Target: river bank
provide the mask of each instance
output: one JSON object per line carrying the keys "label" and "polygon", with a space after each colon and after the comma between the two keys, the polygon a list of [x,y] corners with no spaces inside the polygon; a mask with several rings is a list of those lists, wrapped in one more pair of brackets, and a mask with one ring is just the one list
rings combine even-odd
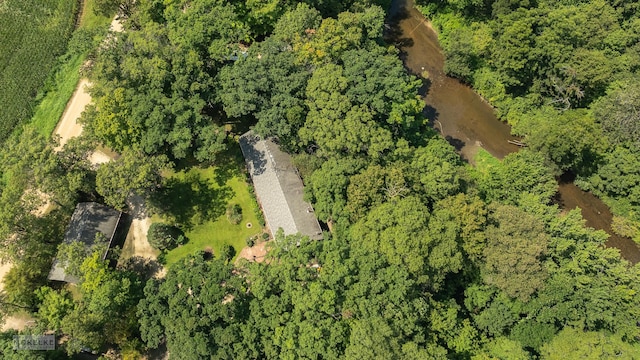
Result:
{"label": "river bank", "polygon": [[[518,139],[511,134],[510,126],[498,120],[492,107],[470,87],[453,78],[447,76],[444,72],[445,57],[439,45],[436,33],[428,21],[414,6],[412,0],[394,0],[389,11],[390,24],[387,39],[400,49],[403,62],[409,71],[423,79],[424,86],[420,89],[426,105],[425,114],[445,139],[455,147],[465,161],[472,163],[476,153],[481,147],[500,160],[510,153],[518,151],[519,147],[510,142]],[[634,264],[640,261],[640,248],[633,240],[614,234],[611,228],[612,215],[608,207],[592,194],[581,190],[571,181],[559,181],[557,203],[562,209],[568,210],[580,207],[587,226],[606,231],[610,236],[605,246],[620,249],[622,257]]]}

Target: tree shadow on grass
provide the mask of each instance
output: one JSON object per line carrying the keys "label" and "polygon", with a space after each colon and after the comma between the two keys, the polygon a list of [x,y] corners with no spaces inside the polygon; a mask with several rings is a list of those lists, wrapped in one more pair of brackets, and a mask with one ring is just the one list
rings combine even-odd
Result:
{"label": "tree shadow on grass", "polygon": [[193,227],[208,221],[212,221],[225,213],[227,204],[234,194],[232,189],[228,186],[216,186],[211,180],[204,177],[199,172],[188,172],[182,177],[173,177],[167,180],[165,186],[151,197],[151,204],[159,213],[178,226],[186,231],[191,231]]}
{"label": "tree shadow on grass", "polygon": [[227,150],[217,156],[215,163],[216,169],[215,176],[215,180],[219,186],[224,186],[231,178],[236,177],[242,178],[244,171],[245,173],[246,166],[244,158],[238,143],[234,141],[229,143]]}

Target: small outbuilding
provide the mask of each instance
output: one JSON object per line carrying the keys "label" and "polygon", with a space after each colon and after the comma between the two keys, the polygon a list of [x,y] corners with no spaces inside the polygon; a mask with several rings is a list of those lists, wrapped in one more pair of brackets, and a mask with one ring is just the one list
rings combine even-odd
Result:
{"label": "small outbuilding", "polygon": [[311,205],[303,199],[303,183],[296,169],[292,163],[290,155],[282,151],[276,143],[269,139],[263,139],[251,130],[240,137],[240,145],[247,164],[248,169],[254,185],[256,196],[261,207],[269,230],[273,236],[279,228],[283,229],[285,235],[298,234],[306,235],[313,239],[322,239],[322,230]]}
{"label": "small outbuilding", "polygon": [[[106,259],[108,252],[112,245],[123,214],[119,211],[104,205],[94,202],[84,202],[78,204],[71,218],[64,240],[65,243],[80,242],[84,243],[87,248],[91,248],[104,243],[96,243],[96,239],[103,238],[107,243],[107,247],[105,251],[102,255],[102,260]],[[64,264],[61,264],[56,258],[48,277],[49,280],[78,284],[79,280],[77,277],[65,273]]]}

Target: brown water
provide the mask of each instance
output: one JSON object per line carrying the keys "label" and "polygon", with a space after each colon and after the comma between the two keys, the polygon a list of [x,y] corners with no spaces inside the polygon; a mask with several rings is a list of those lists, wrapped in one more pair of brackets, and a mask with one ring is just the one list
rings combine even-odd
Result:
{"label": "brown water", "polygon": [[[429,74],[422,89],[428,118],[433,121],[434,126],[460,153],[465,160],[470,161],[479,149],[483,148],[494,156],[501,158],[520,149],[507,141],[517,139],[511,135],[510,127],[497,119],[491,106],[468,86],[444,74],[444,56],[439,45],[436,34],[430,24],[418,10],[414,8],[412,0],[393,0],[389,14],[390,22],[388,40],[396,45],[401,51],[401,56],[407,68],[416,75]],[[582,191],[570,181],[560,180],[557,199],[561,207],[567,210],[580,207],[589,227],[604,230],[611,235],[605,245],[619,249],[623,257],[633,263],[640,262],[640,248],[630,239],[613,234],[611,230],[612,214],[604,203],[590,193]]]}

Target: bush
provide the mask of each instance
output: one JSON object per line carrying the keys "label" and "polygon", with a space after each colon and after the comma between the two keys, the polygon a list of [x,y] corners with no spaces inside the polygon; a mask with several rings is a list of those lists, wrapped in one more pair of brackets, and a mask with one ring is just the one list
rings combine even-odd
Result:
{"label": "bush", "polygon": [[255,240],[254,236],[253,236],[246,238],[246,245],[249,247],[253,247],[255,244]]}
{"label": "bush", "polygon": [[230,245],[226,244],[222,246],[222,247],[220,255],[221,258],[226,261],[231,261],[236,254],[236,252],[234,248]]}
{"label": "bush", "polygon": [[243,219],[242,212],[242,208],[237,204],[231,204],[227,207],[226,214],[228,219],[231,224],[235,225],[239,224],[242,220]]}
{"label": "bush", "polygon": [[150,227],[148,233],[148,241],[150,245],[159,250],[170,250],[184,243],[186,239],[181,230],[176,227],[161,223],[153,223]]}

